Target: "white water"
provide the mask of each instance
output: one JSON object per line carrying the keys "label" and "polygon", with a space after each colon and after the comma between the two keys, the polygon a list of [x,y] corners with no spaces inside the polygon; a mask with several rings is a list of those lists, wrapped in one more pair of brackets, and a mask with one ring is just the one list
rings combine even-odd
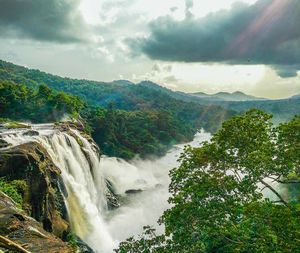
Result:
{"label": "white water", "polygon": [[[115,184],[116,191],[124,197],[121,207],[109,212],[107,216],[107,221],[109,232],[115,240],[119,242],[124,240],[131,236],[140,234],[143,230],[143,226],[148,225],[155,227],[159,232],[163,232],[163,227],[159,226],[157,222],[159,218],[170,205],[167,201],[169,197],[168,186],[170,182],[169,174],[169,170],[179,165],[177,160],[185,145],[176,145],[164,156],[158,159],[152,160],[146,160],[136,159],[128,163],[120,159],[105,157],[101,159],[101,169],[103,169],[105,177]],[[202,132],[196,135],[194,141],[187,143],[192,146],[198,146],[202,141],[209,140],[212,135]],[[143,189],[141,193],[126,195],[123,193],[129,189]]]}
{"label": "white water", "polygon": [[[169,196],[168,187],[170,180],[168,174],[170,169],[178,166],[177,160],[185,145],[177,145],[163,157],[155,160],[147,160],[135,159],[129,163],[121,159],[110,157],[102,157],[101,162],[96,149],[74,129],[71,135],[53,129],[52,125],[36,125],[32,127],[39,132],[40,136],[22,136],[26,130],[8,131],[0,133],[5,140],[13,145],[34,141],[41,143],[47,150],[53,160],[62,172],[62,178],[68,194],[65,199],[71,225],[74,232],[97,252],[111,253],[117,246],[119,242],[131,236],[141,233],[144,225],[152,225],[162,232],[163,228],[158,226],[157,220],[169,206],[167,200]],[[120,195],[121,207],[112,211],[107,210],[105,178],[111,182],[116,193]],[[194,141],[188,144],[194,146],[205,140],[209,140],[210,134],[202,132],[196,135]],[[129,190],[143,190],[134,194],[125,194]]]}

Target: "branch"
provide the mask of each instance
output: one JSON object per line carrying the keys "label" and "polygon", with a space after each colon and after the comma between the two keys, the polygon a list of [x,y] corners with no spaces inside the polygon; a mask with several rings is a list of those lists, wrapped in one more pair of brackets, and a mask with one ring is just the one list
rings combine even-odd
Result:
{"label": "branch", "polygon": [[20,245],[12,241],[6,237],[0,235],[0,245],[2,245],[8,249],[10,249],[18,252],[25,253],[30,253],[32,252],[28,251],[25,249]]}
{"label": "branch", "polygon": [[270,185],[261,179],[260,178],[260,182],[264,185],[276,195],[282,203],[288,207],[288,204],[275,189]]}
{"label": "branch", "polygon": [[298,180],[279,180],[280,177],[276,178],[274,178],[270,176],[268,176],[268,178],[273,179],[273,183],[274,181],[282,184],[300,184],[300,181]]}
{"label": "branch", "polygon": [[287,181],[283,181],[279,180],[276,182],[283,184],[300,184],[300,181],[295,180]]}
{"label": "branch", "polygon": [[237,244],[241,244],[244,242],[234,240],[229,238],[226,236],[225,235],[225,239],[229,240],[229,241]]}

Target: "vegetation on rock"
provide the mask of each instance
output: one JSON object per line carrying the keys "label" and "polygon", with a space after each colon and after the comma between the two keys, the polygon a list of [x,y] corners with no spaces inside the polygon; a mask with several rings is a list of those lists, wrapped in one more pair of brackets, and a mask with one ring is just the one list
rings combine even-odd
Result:
{"label": "vegetation on rock", "polygon": [[6,178],[3,177],[1,178],[0,179],[0,190],[14,200],[17,206],[17,207],[22,208],[23,204],[23,196],[27,186],[25,181],[23,180],[14,180],[10,182],[4,179]]}

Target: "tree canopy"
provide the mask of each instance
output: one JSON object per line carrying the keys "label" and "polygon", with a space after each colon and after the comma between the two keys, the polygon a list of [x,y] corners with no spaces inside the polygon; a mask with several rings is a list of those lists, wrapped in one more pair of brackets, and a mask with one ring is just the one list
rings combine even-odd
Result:
{"label": "tree canopy", "polygon": [[87,127],[104,154],[128,159],[133,158],[137,153],[143,157],[147,155],[163,155],[168,149],[173,144],[192,140],[197,128],[191,123],[177,118],[170,111],[161,109],[141,110],[128,111],[116,109],[110,103],[107,108],[90,106],[78,97],[59,91],[54,90],[45,85],[41,85],[35,88],[29,88],[21,84],[17,84],[10,81],[0,81],[0,117],[12,120],[25,121],[30,121],[34,123],[42,123],[62,120],[66,115],[68,119],[79,117],[79,113],[85,122]]}
{"label": "tree canopy", "polygon": [[78,97],[69,95],[63,92],[52,91],[47,85],[41,85],[36,89],[30,89],[23,85],[18,85],[9,81],[0,81],[0,117],[9,118],[16,120],[24,120],[42,123],[54,121],[61,119],[64,115],[68,115],[72,117],[77,117],[80,111],[84,106],[84,104]]}
{"label": "tree canopy", "polygon": [[[171,194],[169,201],[173,206],[165,211],[159,222],[165,225],[165,234],[157,236],[154,229],[146,227],[144,234],[137,238],[130,238],[126,241],[121,243],[116,252],[122,253],[129,252],[220,252],[224,253],[237,252],[300,252],[300,207],[299,203],[300,173],[300,118],[296,117],[288,123],[284,123],[275,128],[270,121],[271,116],[261,111],[251,110],[246,113],[232,118],[225,122],[222,127],[212,138],[210,142],[204,142],[201,146],[196,148],[186,147],[185,151],[180,158],[181,165],[170,172],[171,182],[169,189]],[[291,198],[289,194],[285,194],[285,190],[292,186],[298,198]]]}

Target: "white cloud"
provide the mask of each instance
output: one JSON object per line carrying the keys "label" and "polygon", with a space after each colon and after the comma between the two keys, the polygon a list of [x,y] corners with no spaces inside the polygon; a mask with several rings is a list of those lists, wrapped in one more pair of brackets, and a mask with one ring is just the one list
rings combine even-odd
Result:
{"label": "white cloud", "polygon": [[[275,71],[262,65],[248,66],[207,65],[209,64],[166,62],[154,61],[144,56],[140,56],[133,58],[127,46],[123,40],[129,36],[144,35],[149,32],[148,25],[149,21],[163,15],[170,15],[178,19],[184,18],[186,14],[186,7],[185,0],[151,0],[81,0],[80,10],[91,31],[91,40],[90,44],[72,45],[63,45],[45,42],[41,43],[22,39],[13,40],[5,39],[0,39],[0,57],[3,59],[56,74],[69,77],[90,79],[102,81],[109,81],[117,79],[126,79],[136,82],[148,79],[175,90],[191,92],[200,91],[211,93],[222,90],[227,91],[240,90],[255,95],[275,98],[289,96],[300,92],[300,74],[296,77],[283,79],[278,76]],[[211,0],[207,1],[193,0],[193,6],[189,9],[193,15],[200,17],[212,12],[225,8],[229,9],[234,0]],[[253,4],[257,0],[243,0],[248,3]]]}

